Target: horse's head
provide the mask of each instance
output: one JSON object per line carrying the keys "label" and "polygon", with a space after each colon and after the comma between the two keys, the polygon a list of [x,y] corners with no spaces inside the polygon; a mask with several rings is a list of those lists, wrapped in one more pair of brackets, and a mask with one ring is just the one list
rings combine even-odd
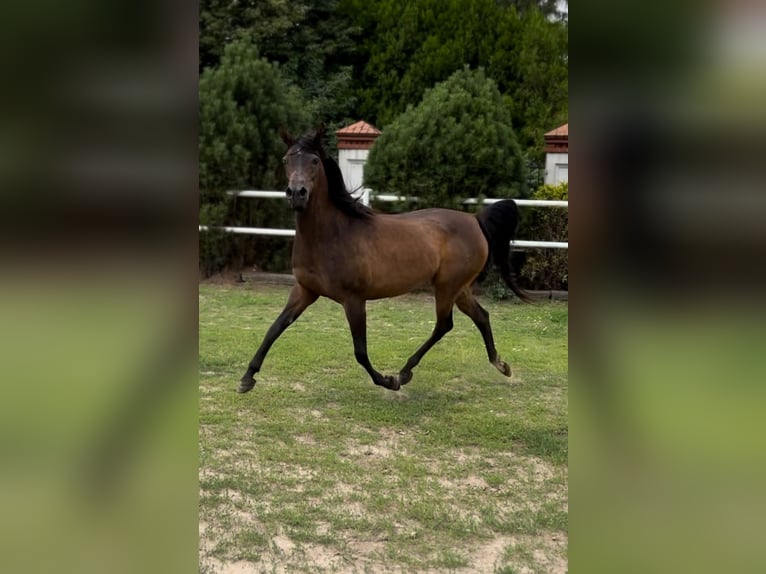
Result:
{"label": "horse's head", "polygon": [[307,207],[313,193],[322,181],[326,181],[323,166],[324,153],[322,147],[322,139],[324,135],[324,127],[304,136],[295,141],[287,132],[282,132],[282,139],[288,146],[288,150],[283,159],[288,180],[286,192],[291,208],[297,211],[302,211]]}

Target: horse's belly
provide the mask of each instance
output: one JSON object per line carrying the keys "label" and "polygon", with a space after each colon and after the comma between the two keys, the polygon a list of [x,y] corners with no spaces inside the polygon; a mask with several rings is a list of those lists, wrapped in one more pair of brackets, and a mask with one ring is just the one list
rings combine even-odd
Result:
{"label": "horse's belly", "polygon": [[420,288],[428,288],[431,283],[431,277],[407,283],[402,282],[388,283],[382,283],[373,285],[367,290],[368,294],[367,299],[379,299],[398,296],[408,293]]}
{"label": "horse's belly", "polygon": [[372,298],[381,298],[400,295],[421,287],[429,286],[438,267],[438,259],[435,254],[431,254],[425,251],[402,254],[388,254],[382,258],[380,262],[372,268],[372,276],[369,281],[368,290]]}

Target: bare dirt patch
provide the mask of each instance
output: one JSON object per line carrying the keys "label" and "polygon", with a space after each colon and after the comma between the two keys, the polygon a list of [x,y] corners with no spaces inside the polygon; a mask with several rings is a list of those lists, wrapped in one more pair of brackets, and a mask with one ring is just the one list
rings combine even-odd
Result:
{"label": "bare dirt patch", "polygon": [[[467,560],[468,566],[454,568],[408,568],[386,559],[391,543],[386,535],[360,539],[359,534],[335,530],[331,523],[322,520],[314,526],[315,535],[336,540],[328,544],[293,540],[281,529],[268,538],[267,549],[258,553],[257,562],[220,558],[215,549],[219,542],[231,539],[223,529],[214,530],[204,519],[200,524],[200,572],[240,574],[259,572],[321,572],[345,574],[378,574],[415,571],[431,574],[447,573],[472,574],[491,572],[504,565],[511,565],[516,572],[562,574],[567,572],[566,548],[568,536],[561,532],[550,532],[532,536],[496,536],[489,540],[454,549]],[[539,458],[510,452],[494,452],[491,457],[479,449],[463,448],[447,451],[441,461],[421,461],[429,474],[422,484],[431,484],[451,514],[481,529],[482,519],[470,501],[477,501],[521,489],[541,494],[521,501],[498,497],[494,505],[500,518],[515,512],[536,511],[547,502],[560,503],[566,509],[566,468],[559,468]],[[347,438],[341,452],[364,467],[384,467],[399,456],[408,456],[408,438],[400,431],[381,429],[374,441]],[[374,519],[367,492],[362,487],[339,480],[333,486],[331,494],[339,499],[338,508],[349,519]],[[247,497],[238,492],[228,490],[223,495],[224,504],[215,511],[227,515],[233,528],[256,529],[268,536],[268,526],[260,524]],[[295,477],[299,483],[315,479],[318,475],[314,469],[277,463],[280,475]],[[394,531],[399,538],[410,535],[416,540],[427,533],[419,522],[404,521],[394,523]],[[312,435],[305,433],[294,436],[297,443],[310,446],[318,444]],[[407,503],[417,500],[415,493],[404,489],[399,497]],[[223,474],[205,469],[200,472],[200,478],[222,478]],[[224,449],[218,453],[226,460],[232,454]],[[503,477],[500,484],[496,478],[488,482],[487,474]],[[319,508],[324,499],[310,500]],[[317,411],[307,411],[308,416],[322,415]],[[235,468],[241,465],[230,460]]]}

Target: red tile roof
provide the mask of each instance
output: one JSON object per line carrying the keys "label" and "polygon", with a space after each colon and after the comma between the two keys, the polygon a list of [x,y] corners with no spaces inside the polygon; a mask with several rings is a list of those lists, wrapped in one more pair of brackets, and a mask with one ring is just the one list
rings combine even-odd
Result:
{"label": "red tile roof", "polygon": [[556,137],[563,136],[568,137],[568,123],[567,123],[544,134],[544,137]]}
{"label": "red tile roof", "polygon": [[545,145],[544,150],[545,153],[568,153],[568,123],[559,127],[544,134]]}
{"label": "red tile roof", "polygon": [[334,132],[338,137],[338,149],[370,149],[374,141],[381,133],[377,128],[363,121],[359,121]]}
{"label": "red tile roof", "polygon": [[339,136],[348,135],[380,135],[381,131],[364,121],[359,121],[334,132]]}

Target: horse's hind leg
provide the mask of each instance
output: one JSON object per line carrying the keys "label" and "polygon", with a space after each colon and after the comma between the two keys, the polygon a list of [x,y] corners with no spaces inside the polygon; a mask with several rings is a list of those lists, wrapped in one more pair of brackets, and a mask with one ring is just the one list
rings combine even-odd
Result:
{"label": "horse's hind leg", "polygon": [[255,385],[254,374],[259,371],[270,348],[284,330],[298,318],[306,308],[317,300],[318,295],[308,290],[296,283],[289,294],[287,303],[278,317],[270,327],[241,380],[237,392],[244,393],[250,391]]}
{"label": "horse's hind leg", "polygon": [[452,312],[454,299],[436,291],[436,323],[433,331],[431,335],[417,350],[409,359],[400,372],[399,377],[399,383],[402,385],[407,384],[412,378],[412,369],[418,365],[424,355],[445,335],[453,328],[453,316]]}
{"label": "horse's hind leg", "polygon": [[471,292],[470,287],[466,287],[460,294],[456,300],[456,304],[461,311],[472,319],[482,335],[486,348],[489,361],[502,373],[506,376],[510,377],[512,373],[511,367],[505,362],[500,359],[496,349],[489,319],[489,314],[478,302]]}

